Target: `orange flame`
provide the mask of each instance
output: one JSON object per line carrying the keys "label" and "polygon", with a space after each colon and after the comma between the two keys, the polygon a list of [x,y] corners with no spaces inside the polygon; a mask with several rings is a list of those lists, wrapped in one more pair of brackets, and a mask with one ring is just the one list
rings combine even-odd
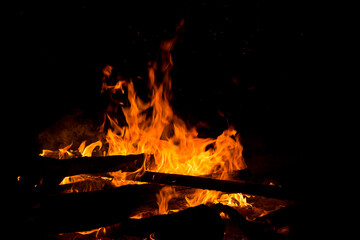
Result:
{"label": "orange flame", "polygon": [[[169,73],[173,64],[170,52],[177,38],[162,42],[161,47],[161,59],[162,65],[160,69],[163,77],[161,84],[156,84],[155,73],[158,69],[156,62],[149,63],[148,72],[148,85],[151,91],[151,100],[147,102],[142,101],[137,95],[131,80],[127,83],[123,80],[118,82],[115,86],[106,86],[105,79],[111,76],[113,67],[107,65],[103,71],[103,85],[100,92],[108,90],[114,92],[119,91],[123,94],[126,87],[128,95],[129,106],[120,105],[125,117],[127,126],[120,126],[117,120],[106,114],[105,118],[110,122],[111,128],[107,130],[105,140],[107,146],[106,150],[101,148],[106,144],[99,140],[86,146],[86,141],[82,142],[78,149],[79,153],[83,156],[91,156],[96,147],[103,150],[103,155],[122,155],[146,153],[154,155],[155,163],[151,167],[150,171],[191,175],[215,175],[222,179],[226,179],[229,172],[246,168],[242,153],[243,148],[240,143],[239,136],[234,128],[230,127],[215,139],[211,138],[199,138],[196,129],[187,127],[183,120],[175,115],[169,102],[171,86],[171,79]],[[192,206],[208,202],[219,202],[230,205],[247,206],[246,199],[240,194],[224,194],[215,191],[197,190],[195,194],[186,198],[188,204]],[[158,195],[159,213],[168,213],[167,202],[176,195],[172,187],[164,187]],[[126,174],[120,171],[112,174],[114,178],[113,184],[117,186],[129,183],[125,180]],[[69,150],[70,145],[58,151],[60,159],[72,154]],[[44,149],[41,155],[46,156],[55,152]],[[149,111],[151,111],[151,117],[149,117]]]}
{"label": "orange flame", "polygon": [[174,188],[169,186],[166,186],[160,190],[159,194],[156,195],[157,201],[157,203],[159,207],[158,214],[166,214],[169,212],[168,207],[168,202],[172,199],[179,196],[176,192]]}

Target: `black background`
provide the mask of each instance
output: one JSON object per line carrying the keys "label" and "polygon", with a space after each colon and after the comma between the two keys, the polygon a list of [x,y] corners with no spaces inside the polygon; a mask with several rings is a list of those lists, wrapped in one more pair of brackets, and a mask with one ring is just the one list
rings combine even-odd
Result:
{"label": "black background", "polygon": [[292,160],[301,158],[304,144],[305,121],[310,117],[306,110],[308,100],[306,89],[311,88],[309,67],[310,58],[307,53],[307,8],[298,1],[207,1],[182,1],[80,1],[66,2],[62,1],[36,2],[17,2],[12,13],[9,49],[11,53],[11,78],[7,80],[9,86],[11,107],[9,117],[10,127],[16,134],[10,142],[17,141],[19,135],[27,153],[36,155],[39,150],[38,134],[66,115],[80,110],[89,111],[98,111],[98,102],[103,67],[107,64],[112,65],[126,77],[135,79],[137,75],[146,76],[147,61],[155,59],[161,40],[173,36],[177,24],[184,18],[184,30],[173,50],[174,67],[172,72],[174,97],[172,103],[177,114],[190,123],[195,125],[200,121],[206,122],[213,128],[215,133],[220,133],[230,125],[234,125],[243,139],[245,157],[251,155],[251,151],[263,151],[273,154],[290,155]]}

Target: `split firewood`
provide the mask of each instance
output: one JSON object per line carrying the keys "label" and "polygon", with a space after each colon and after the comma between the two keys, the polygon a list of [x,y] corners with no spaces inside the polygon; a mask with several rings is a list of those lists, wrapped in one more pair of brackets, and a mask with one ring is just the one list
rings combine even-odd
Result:
{"label": "split firewood", "polygon": [[90,192],[64,194],[47,196],[43,198],[38,206],[34,208],[28,217],[30,220],[29,224],[35,225],[34,227],[42,229],[49,234],[56,233],[83,231],[90,230],[96,228],[110,225],[121,222],[128,218],[138,207],[150,204],[156,206],[156,195],[163,186],[155,184],[144,184],[142,185],[127,185],[113,189]]}
{"label": "split firewood", "polygon": [[44,167],[43,171],[49,174],[59,173],[65,176],[69,176],[74,175],[85,173],[90,173],[111,172],[121,170],[125,172],[130,172],[138,170],[143,165],[145,160],[147,156],[150,157],[150,155],[142,154],[138,154],[134,155],[119,155],[99,157],[83,157],[79,158],[67,159],[60,160],[43,157],[39,157],[41,163]]}
{"label": "split firewood", "polygon": [[64,177],[80,174],[92,174],[106,172],[112,172],[120,170],[124,172],[133,172],[139,169],[144,165],[147,159],[149,163],[153,155],[139,154],[134,155],[124,155],[126,156],[119,155],[100,157],[86,157],[67,159],[56,159],[38,156],[31,164],[20,177],[25,181],[29,179],[29,182],[40,185],[55,186],[59,184]]}
{"label": "split firewood", "polygon": [[[258,239],[281,240],[286,240],[291,239],[291,236],[284,234],[279,234],[271,223],[251,221],[248,220],[232,207],[220,204],[211,204],[207,206],[202,205],[191,207],[173,214],[153,216],[139,219],[128,219],[113,225],[101,228],[88,233],[72,233],[61,235],[56,239],[109,239],[153,239],[166,240],[189,239],[206,239],[221,240],[226,234],[226,239],[246,239],[253,240]],[[227,216],[220,218],[221,212]]]}
{"label": "split firewood", "polygon": [[195,207],[191,207],[173,214],[161,215],[153,216],[148,218],[136,219],[130,219],[107,229],[106,234],[107,237],[111,237],[117,239],[128,236],[136,236],[144,239],[150,235],[155,239],[166,240],[181,240],[185,239],[189,240],[196,239],[219,240],[223,239],[225,228],[224,224],[218,212],[210,207],[204,205],[200,205]]}
{"label": "split firewood", "polygon": [[291,200],[293,197],[291,193],[280,187],[271,185],[267,185],[251,183],[247,183],[238,181],[221,180],[196,176],[192,176],[175,174],[152,172],[147,171],[142,175],[137,175],[130,180],[155,183],[173,185],[178,185],[196,188],[214,190],[220,191],[228,193],[243,193],[247,194],[264,196],[269,198],[286,199]]}
{"label": "split firewood", "polygon": [[223,239],[225,228],[224,223],[216,210],[204,205],[199,205],[199,206],[188,208],[173,214],[152,216],[147,218],[137,219],[129,219],[119,223],[92,231],[88,233],[70,233],[54,236],[54,239],[64,240],[69,239],[132,239],[137,240],[148,239],[171,240],[181,240],[185,239],[190,240],[196,239],[219,240]]}
{"label": "split firewood", "polygon": [[[112,184],[111,184],[113,177],[110,173],[99,173],[95,174],[89,174],[85,176],[81,176],[85,179],[72,183],[65,184],[63,185],[55,186],[47,191],[50,194],[58,194],[65,193],[69,192],[73,190],[79,192],[83,192],[100,190],[102,189],[113,188]],[[247,169],[235,171],[227,173],[231,179],[238,180],[248,180],[251,176]],[[127,180],[137,180],[134,178],[140,179],[138,173],[128,173]],[[210,178],[216,178],[220,177],[218,175],[202,175],[199,177]],[[190,188],[193,189],[195,188]]]}

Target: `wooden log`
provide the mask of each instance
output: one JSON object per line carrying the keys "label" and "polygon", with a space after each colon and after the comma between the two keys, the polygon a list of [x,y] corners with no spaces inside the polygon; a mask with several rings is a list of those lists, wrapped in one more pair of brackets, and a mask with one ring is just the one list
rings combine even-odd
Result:
{"label": "wooden log", "polygon": [[224,224],[218,212],[210,207],[204,205],[200,205],[195,207],[191,207],[173,214],[153,216],[148,218],[136,219],[130,219],[117,226],[107,229],[106,237],[111,237],[116,239],[128,236],[134,236],[141,237],[142,240],[152,234],[155,239],[168,240],[178,240],[182,239],[193,240],[203,239],[214,240],[219,240],[223,239],[225,228]]}
{"label": "wooden log", "polygon": [[[70,192],[72,188],[73,189],[78,192],[94,191],[108,188],[112,188],[111,183],[112,176],[107,173],[99,173],[95,175],[93,173],[85,180],[73,183],[62,185],[57,186],[51,189],[47,192],[51,194],[58,194]],[[241,180],[248,181],[251,176],[247,169],[235,171],[228,173],[228,178],[235,180]],[[212,178],[216,178],[220,175],[202,175],[199,177]],[[132,175],[130,172],[130,176],[127,177],[128,180],[134,180],[136,175],[136,174]]]}
{"label": "wooden log", "polygon": [[238,232],[242,236],[244,236],[240,238],[245,238],[251,240],[265,239],[274,240],[289,240],[288,236],[276,233],[274,227],[270,224],[265,222],[261,222],[249,221],[237,211],[232,207],[220,204],[216,204],[211,207],[215,209],[219,212],[223,212],[229,217],[232,226],[236,226],[231,230],[234,232]]}
{"label": "wooden log", "polygon": [[67,159],[56,159],[38,156],[34,161],[29,161],[29,165],[22,174],[21,176],[25,180],[29,179],[32,184],[55,186],[59,184],[64,177],[80,174],[92,174],[106,172],[112,172],[120,170],[124,172],[132,172],[137,170],[143,166],[146,159],[150,160],[153,156],[144,154],[137,154],[135,155],[124,155],[126,156],[119,155],[100,157],[86,157]]}
{"label": "wooden log", "polygon": [[[291,236],[277,233],[273,224],[246,220],[239,212],[232,207],[220,204],[206,206],[202,205],[191,207],[173,214],[155,216],[139,219],[129,219],[107,227],[96,232],[85,235],[74,233],[62,235],[59,239],[143,239],[148,239],[151,234],[150,239],[170,240],[183,239],[223,239],[224,231],[226,235],[226,239],[257,239],[286,240],[291,239]],[[224,213],[229,217],[222,220],[219,216],[220,213]]]}
{"label": "wooden log", "polygon": [[180,240],[186,239],[189,240],[195,239],[220,240],[224,238],[224,224],[217,211],[204,205],[200,205],[198,206],[189,208],[174,214],[162,215],[139,219],[129,219],[120,223],[109,226],[106,227],[87,234],[69,233],[58,235],[53,237],[60,240],[75,239],[83,240],[94,239],[139,239]]}
{"label": "wooden log", "polygon": [[130,172],[138,170],[144,163],[146,156],[145,154],[137,154],[135,155],[119,155],[99,157],[85,157],[69,159],[65,159],[61,160],[44,157],[39,157],[40,163],[43,167],[41,170],[45,173],[50,174],[55,173],[59,173],[65,176],[68,176],[86,173],[86,174],[90,173],[111,172],[121,170],[125,172]]}
{"label": "wooden log", "polygon": [[40,228],[48,234],[56,233],[82,231],[89,230],[96,228],[110,225],[121,222],[128,218],[131,213],[137,208],[149,204],[156,205],[156,195],[163,186],[155,184],[144,184],[142,185],[127,185],[113,189],[99,191],[80,193],[75,193],[56,195],[45,197],[33,211],[29,219],[34,219],[32,223],[36,228]]}
{"label": "wooden log", "polygon": [[283,207],[275,211],[255,219],[256,222],[271,224],[272,227],[276,230],[286,226],[293,225],[296,221],[298,214],[298,210],[296,206],[297,205],[289,205],[285,207]]}
{"label": "wooden log", "polygon": [[196,188],[214,190],[230,193],[242,193],[254,195],[258,195],[267,197],[272,198],[292,200],[293,198],[292,194],[287,190],[277,186],[269,185],[265,185],[252,183],[248,183],[237,181],[221,180],[215,179],[196,176],[190,176],[184,175],[163,173],[153,172],[146,171],[143,175],[139,176],[139,175],[132,179],[138,181],[156,183],[172,185],[178,185]]}
{"label": "wooden log", "polygon": [[94,176],[94,178],[90,178],[85,180],[67,184],[62,185],[58,185],[47,189],[46,194],[50,195],[63,194],[74,192],[84,192],[97,191],[114,188],[111,183],[111,180],[107,179],[103,179],[100,177],[95,178]]}

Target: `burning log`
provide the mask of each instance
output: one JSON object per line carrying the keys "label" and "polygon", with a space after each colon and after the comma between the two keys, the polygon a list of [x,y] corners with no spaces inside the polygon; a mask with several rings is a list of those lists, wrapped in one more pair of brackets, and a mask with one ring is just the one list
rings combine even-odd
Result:
{"label": "burning log", "polygon": [[74,193],[48,196],[41,201],[37,208],[35,208],[30,219],[35,219],[29,223],[40,229],[46,230],[48,234],[68,232],[83,231],[105,226],[107,226],[125,221],[134,210],[139,207],[144,205],[156,203],[156,193],[160,191],[161,186],[154,184],[146,184],[142,185],[128,185],[108,190],[80,193]]}
{"label": "burning log", "polygon": [[296,219],[295,218],[297,215],[297,209],[295,205],[288,205],[290,206],[283,207],[278,210],[257,218],[255,221],[260,223],[264,223],[271,224],[272,227],[277,230],[283,227],[288,226],[295,223]]}
{"label": "burning log", "polygon": [[69,193],[74,192],[84,192],[97,191],[114,188],[114,187],[111,183],[111,176],[108,178],[102,176],[98,177],[97,178],[93,175],[87,177],[91,178],[81,181],[75,182],[73,183],[63,184],[46,189],[46,194],[52,194],[52,195]]}
{"label": "burning log", "polygon": [[138,219],[130,219],[119,225],[111,227],[107,229],[107,236],[117,239],[126,236],[135,236],[140,237],[143,239],[151,235],[156,239],[165,240],[190,239],[200,239],[219,240],[223,239],[225,228],[224,223],[216,210],[204,205],[200,205],[195,207],[191,207],[179,212],[173,214],[152,216],[153,217]]}
{"label": "burning log", "polygon": [[[264,239],[277,240],[282,239],[284,240],[291,239],[291,235],[277,233],[275,226],[270,222],[265,222],[249,221],[236,210],[232,207],[220,204],[213,205],[200,205],[195,207],[191,207],[173,214],[152,216],[140,219],[128,219],[116,224],[102,228],[96,231],[87,234],[71,233],[62,235],[57,239],[148,239],[150,235],[150,239],[168,240],[185,239],[209,239],[218,240],[223,239],[225,231],[226,239]],[[222,219],[219,213],[224,213],[225,217]]]}
{"label": "burning log", "polygon": [[124,172],[132,172],[137,170],[143,166],[146,159],[152,155],[138,154],[135,155],[127,155],[125,156],[119,155],[100,157],[86,157],[67,159],[56,159],[39,156],[32,164],[28,169],[25,169],[24,177],[35,178],[38,182],[40,178],[43,185],[54,186],[58,185],[64,177],[80,174],[91,174],[105,172],[111,172],[121,170]]}
{"label": "burning log", "polygon": [[187,186],[188,187],[204,189],[215,190],[230,193],[242,193],[254,195],[258,195],[273,198],[282,199],[286,199],[290,200],[294,198],[291,193],[282,188],[276,186],[259,184],[251,183],[246,183],[238,181],[221,180],[196,176],[192,176],[184,175],[163,173],[153,172],[146,171],[142,176],[136,176],[134,180],[145,182],[158,183],[162,184],[175,185]]}
{"label": "burning log", "polygon": [[263,222],[249,221],[237,211],[233,208],[225,205],[217,204],[212,207],[220,212],[224,213],[228,216],[232,223],[232,225],[236,226],[237,230],[240,231],[240,235],[245,235],[247,239],[251,240],[256,239],[260,239],[279,240],[283,239],[285,240],[290,238],[285,235],[276,233],[273,225],[269,224],[271,223]]}
{"label": "burning log", "polygon": [[146,154],[138,154],[134,155],[120,155],[100,157],[87,157],[68,159],[58,160],[45,157],[41,157],[40,163],[44,166],[46,172],[56,173],[60,173],[61,175],[68,176],[80,174],[85,173],[90,173],[111,172],[121,170],[126,172],[130,172],[138,170],[143,165],[146,158]]}
{"label": "burning log", "polygon": [[[51,189],[47,189],[47,194],[61,194],[71,192],[75,189],[76,192],[80,192],[95,191],[105,189],[113,188],[112,181],[113,176],[109,174],[105,173],[99,173],[99,174],[88,176],[88,178],[78,182],[55,186]],[[237,180],[248,181],[251,176],[248,170],[246,169],[242,170],[234,171],[227,174],[233,180]],[[136,180],[141,181],[141,174],[133,173],[129,173],[126,178],[128,180]],[[220,176],[215,175],[202,175],[198,177],[209,178],[216,178]],[[180,187],[180,185],[176,189],[177,191],[185,189],[195,189],[190,187]],[[260,181],[255,181],[255,183],[260,183]],[[254,180],[250,181],[254,182]]]}

